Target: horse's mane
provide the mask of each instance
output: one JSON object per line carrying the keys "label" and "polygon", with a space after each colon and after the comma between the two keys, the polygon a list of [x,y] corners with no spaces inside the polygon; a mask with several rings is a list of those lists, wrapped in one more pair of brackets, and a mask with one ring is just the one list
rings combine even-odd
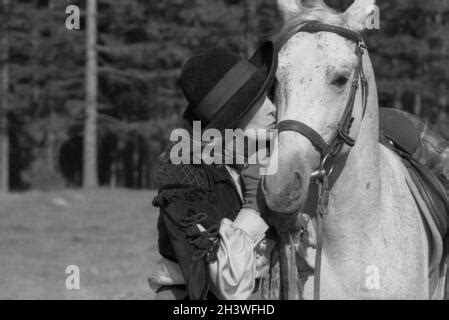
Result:
{"label": "horse's mane", "polygon": [[305,23],[312,21],[317,21],[342,27],[345,27],[345,21],[343,15],[325,5],[324,3],[318,1],[314,2],[307,6],[302,5],[297,13],[290,16],[285,22],[280,32],[272,37],[272,39],[276,44],[279,49],[295,34],[298,32]]}

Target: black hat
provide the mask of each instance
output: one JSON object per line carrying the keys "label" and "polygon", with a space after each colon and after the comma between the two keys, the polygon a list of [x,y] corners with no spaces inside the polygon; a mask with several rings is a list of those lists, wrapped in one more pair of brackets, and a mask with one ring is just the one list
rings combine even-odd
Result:
{"label": "black hat", "polygon": [[185,65],[179,78],[180,87],[189,103],[183,117],[191,126],[193,121],[201,121],[203,129],[214,128],[219,130],[228,129],[234,129],[237,123],[271,87],[277,66],[277,52],[273,42],[268,41],[263,44],[248,61],[241,58],[222,47],[214,47],[201,54],[190,59]]}

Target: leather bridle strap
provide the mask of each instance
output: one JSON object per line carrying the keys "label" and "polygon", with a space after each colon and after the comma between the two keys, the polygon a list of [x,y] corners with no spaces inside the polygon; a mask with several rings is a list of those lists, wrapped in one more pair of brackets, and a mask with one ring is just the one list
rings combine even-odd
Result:
{"label": "leather bridle strap", "polygon": [[337,34],[347,39],[357,43],[363,43],[363,37],[358,33],[348,29],[328,24],[323,23],[316,21],[311,21],[302,26],[298,32],[306,32],[310,33],[323,32],[328,32]]}
{"label": "leather bridle strap", "polygon": [[326,162],[340,153],[342,148],[345,144],[352,148],[356,142],[349,134],[354,120],[353,113],[357,91],[359,87],[359,82],[361,83],[363,110],[363,116],[364,118],[367,106],[368,94],[368,83],[366,79],[363,67],[363,50],[367,49],[360,34],[347,29],[318,22],[308,22],[297,32],[307,32],[311,33],[322,32],[332,32],[356,43],[355,53],[357,57],[358,61],[354,74],[348,100],[343,113],[342,118],[338,125],[337,129],[329,143],[315,130],[304,123],[294,120],[286,120],[279,123],[277,127],[279,133],[288,131],[298,133],[307,138],[321,155],[321,162],[318,170],[312,174],[312,178],[318,184],[319,196],[316,219],[317,225],[317,241],[315,265],[314,290],[314,299],[320,300],[320,281],[321,255],[323,244],[323,220],[328,211],[329,195],[330,191],[329,182],[329,176],[332,170],[328,171],[325,169]]}
{"label": "leather bridle strap", "polygon": [[287,120],[280,123],[276,127],[279,133],[289,131],[293,131],[301,134],[308,138],[313,145],[320,153],[320,154],[324,154],[329,147],[323,138],[315,130],[308,126],[300,122],[292,120]]}

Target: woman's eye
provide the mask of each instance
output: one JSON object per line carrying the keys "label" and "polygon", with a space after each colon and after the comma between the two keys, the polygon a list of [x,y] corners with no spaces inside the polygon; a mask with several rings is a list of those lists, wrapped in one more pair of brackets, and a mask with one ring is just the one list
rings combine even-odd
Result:
{"label": "woman's eye", "polygon": [[338,87],[342,87],[348,83],[349,79],[347,77],[341,76],[339,77],[338,77],[331,83],[334,85]]}

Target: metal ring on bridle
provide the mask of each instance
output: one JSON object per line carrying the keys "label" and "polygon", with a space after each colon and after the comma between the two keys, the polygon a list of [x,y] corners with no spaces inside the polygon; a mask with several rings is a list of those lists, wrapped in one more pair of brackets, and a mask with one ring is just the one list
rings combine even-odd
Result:
{"label": "metal ring on bridle", "polygon": [[325,176],[329,177],[332,173],[334,169],[335,163],[333,160],[331,163],[331,167],[326,171],[326,167],[325,167],[327,160],[331,158],[331,157],[330,153],[323,158],[323,159],[321,163],[321,167],[326,173]]}
{"label": "metal ring on bridle", "polygon": [[320,165],[318,170],[314,171],[311,175],[311,179],[312,181],[316,181],[322,179],[331,175],[334,169],[334,163],[332,162],[330,169],[326,170],[325,166],[327,162],[331,157],[331,154],[329,153],[325,155],[320,162]]}

